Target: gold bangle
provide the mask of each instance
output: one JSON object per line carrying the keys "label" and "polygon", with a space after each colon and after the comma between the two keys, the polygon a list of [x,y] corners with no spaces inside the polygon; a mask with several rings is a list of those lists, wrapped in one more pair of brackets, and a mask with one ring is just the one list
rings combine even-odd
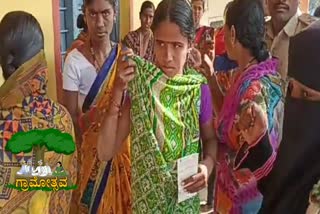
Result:
{"label": "gold bangle", "polygon": [[[122,115],[121,109],[121,105],[116,103],[112,97],[110,100],[111,103],[110,104],[117,108],[117,111],[118,117],[121,117]],[[109,111],[111,114],[110,110],[109,108]]]}
{"label": "gold bangle", "polygon": [[107,112],[109,116],[118,116],[118,118],[121,112],[117,109],[118,110],[112,111],[108,110],[110,111]]}

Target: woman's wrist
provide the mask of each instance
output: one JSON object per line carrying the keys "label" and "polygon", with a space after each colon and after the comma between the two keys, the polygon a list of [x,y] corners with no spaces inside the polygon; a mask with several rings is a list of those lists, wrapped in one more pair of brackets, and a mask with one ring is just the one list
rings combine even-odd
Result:
{"label": "woman's wrist", "polygon": [[113,104],[116,106],[117,106],[121,107],[123,103],[126,89],[123,89],[125,88],[115,86],[112,91],[111,95],[112,103]]}
{"label": "woman's wrist", "polygon": [[113,90],[111,94],[109,95],[111,96],[109,100],[109,105],[107,111],[108,115],[111,116],[121,116],[121,110],[123,102],[124,96],[124,90],[123,90],[119,88],[113,88]]}
{"label": "woman's wrist", "polygon": [[211,86],[215,88],[219,85],[218,84],[216,74],[214,74],[209,77],[207,77],[207,79],[209,86]]}
{"label": "woman's wrist", "polygon": [[211,155],[207,154],[206,155],[205,153],[204,158],[200,163],[206,166],[208,170],[208,174],[210,175],[213,170],[216,163],[216,160]]}

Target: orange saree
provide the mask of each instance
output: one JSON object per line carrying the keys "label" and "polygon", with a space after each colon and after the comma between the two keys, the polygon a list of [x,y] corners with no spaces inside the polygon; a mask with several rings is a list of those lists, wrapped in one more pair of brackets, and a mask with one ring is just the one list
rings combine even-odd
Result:
{"label": "orange saree", "polygon": [[97,145],[98,133],[100,130],[100,124],[104,117],[105,110],[109,107],[111,97],[110,96],[114,82],[116,70],[116,63],[120,50],[120,46],[116,45],[111,52],[109,57],[104,64],[87,96],[93,96],[87,99],[93,101],[88,104],[85,99],[85,103],[89,107],[88,111],[84,113],[80,121],[83,132],[82,152],[81,181],[80,188],[81,196],[80,202],[82,213],[99,213],[107,214],[111,213],[122,214],[131,214],[131,197],[130,174],[131,165],[130,162],[130,143],[128,138],[121,151],[116,155],[110,161],[106,162],[98,160],[97,155]]}

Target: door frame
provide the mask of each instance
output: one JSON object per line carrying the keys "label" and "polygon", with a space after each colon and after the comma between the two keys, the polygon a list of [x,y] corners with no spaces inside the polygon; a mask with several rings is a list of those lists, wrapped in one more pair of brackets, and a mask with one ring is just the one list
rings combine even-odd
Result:
{"label": "door frame", "polygon": [[62,81],[62,64],[61,49],[61,45],[60,24],[60,1],[56,0],[52,0],[52,10],[53,20],[54,46],[54,58],[56,82],[56,87],[57,101],[62,104],[63,100]]}

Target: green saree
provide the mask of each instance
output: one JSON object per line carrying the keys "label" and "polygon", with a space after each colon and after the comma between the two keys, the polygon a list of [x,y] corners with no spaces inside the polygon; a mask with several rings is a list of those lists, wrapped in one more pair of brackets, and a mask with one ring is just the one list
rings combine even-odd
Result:
{"label": "green saree", "polygon": [[138,57],[133,58],[137,65],[136,76],[129,86],[130,95],[132,104],[131,111],[131,116],[132,124],[131,133],[132,143],[131,147],[132,173],[132,205],[133,213],[157,213],[161,214],[168,213],[177,213],[192,214],[200,212],[200,202],[198,197],[195,197],[178,204],[178,197],[177,174],[176,163],[179,158],[195,153],[199,153],[199,120],[201,85],[205,83],[205,79],[200,74],[193,70],[189,69],[185,71],[183,76],[179,76],[172,78],[167,77],[163,72],[152,64]]}

